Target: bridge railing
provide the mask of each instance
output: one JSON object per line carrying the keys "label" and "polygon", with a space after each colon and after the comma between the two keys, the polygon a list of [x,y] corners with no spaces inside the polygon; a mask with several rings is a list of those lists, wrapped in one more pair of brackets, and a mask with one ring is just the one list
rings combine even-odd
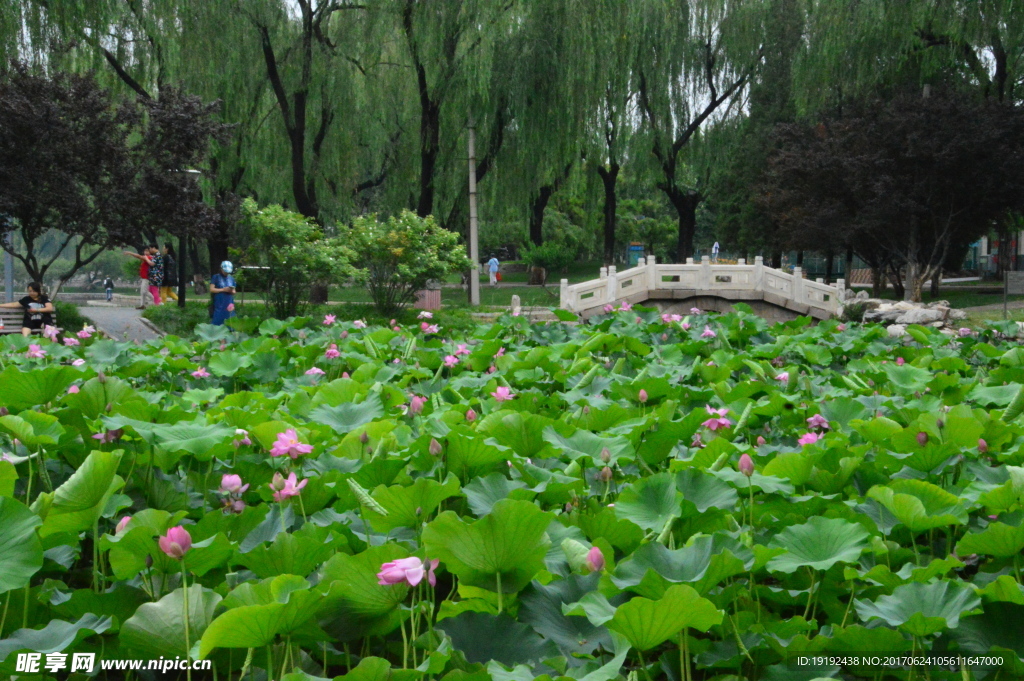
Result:
{"label": "bridge railing", "polygon": [[802,306],[813,308],[821,314],[836,312],[845,283],[840,279],[835,286],[825,284],[821,279],[810,281],[805,279],[798,266],[792,274],[765,266],[760,255],[750,265],[742,258],[736,265],[711,263],[707,255],[698,263],[689,258],[685,264],[660,264],[651,256],[639,259],[637,266],[618,272],[615,266],[601,267],[598,279],[570,285],[566,279],[561,280],[560,307],[575,312],[593,312],[609,303],[614,304],[620,301],[641,302],[651,297],[666,298],[676,295],[708,295],[741,300],[759,294],[766,300],[798,309]]}

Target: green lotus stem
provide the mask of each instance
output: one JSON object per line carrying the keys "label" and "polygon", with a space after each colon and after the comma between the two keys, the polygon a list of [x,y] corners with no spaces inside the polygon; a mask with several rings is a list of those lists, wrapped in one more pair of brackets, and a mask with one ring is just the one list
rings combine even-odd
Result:
{"label": "green lotus stem", "polygon": [[28,477],[26,490],[25,497],[25,506],[31,506],[31,495],[33,479],[33,468],[32,463],[33,462],[29,461],[28,470]]}
{"label": "green lotus stem", "polygon": [[753,490],[752,479],[748,478],[749,506],[750,524],[752,534],[753,533],[754,525],[754,495]]}
{"label": "green lotus stem", "polygon": [[740,432],[746,425],[752,412],[754,404],[753,400],[747,404],[734,428],[734,432]]}
{"label": "green lotus stem", "polygon": [[1016,579],[1020,585],[1021,582],[1022,584],[1021,575],[1019,561],[1019,553],[1014,556],[1014,568]]}
{"label": "green lotus stem", "polygon": [[[647,681],[652,681],[647,665],[643,657],[642,653],[638,648],[637,653],[642,668],[643,668]],[[682,669],[681,672],[682,675]]]}
{"label": "green lotus stem", "polygon": [[673,526],[674,524],[675,518],[670,518],[665,524],[656,541],[661,544],[665,545],[671,535]]}
{"label": "green lotus stem", "polygon": [[40,478],[49,493],[53,491],[53,485],[45,464],[45,456],[42,447],[39,447],[37,451],[37,464],[40,470]]}
{"label": "green lotus stem", "polygon": [[405,623],[403,619],[400,623],[400,628],[402,637],[403,645],[403,669],[408,669],[408,651],[409,647],[408,643],[408,639],[405,628]]}
{"label": "green lotus stem", "polygon": [[2,637],[4,627],[6,620],[11,598],[11,591],[8,591],[7,595],[6,595],[4,607],[1,615],[0,616],[0,637]]}
{"label": "green lotus stem", "polygon": [[267,664],[267,681],[273,681],[272,676],[273,664],[271,647],[268,645],[266,646]]}
{"label": "green lotus stem", "polygon": [[679,645],[678,643],[679,653],[680,675],[682,681],[688,681],[686,670],[687,662],[687,650],[686,631],[684,627],[679,634]]}
{"label": "green lotus stem", "polygon": [[207,511],[208,495],[209,484],[208,486],[209,477],[213,467],[215,457],[211,456],[204,478],[203,491],[203,507],[204,515]]}
{"label": "green lotus stem", "polygon": [[1013,399],[1004,411],[1002,415],[1002,420],[1007,423],[1016,420],[1024,410],[1024,386],[1023,384]]}
{"label": "green lotus stem", "polygon": [[96,593],[100,593],[101,590],[100,585],[98,559],[99,554],[98,543],[98,517],[94,522],[92,535],[93,541],[93,545],[92,549],[93,553],[93,564],[92,568],[93,578],[93,589]]}
{"label": "green lotus stem", "polygon": [[851,579],[851,590],[850,599],[846,608],[842,622],[840,628],[844,627],[853,604],[855,598],[855,594],[856,584]]}
{"label": "green lotus stem", "polygon": [[[191,663],[190,652],[191,648],[190,639],[190,626],[188,602],[189,598],[187,579],[187,574],[184,557],[182,557],[181,561],[183,593],[184,633],[185,633],[186,659],[188,663],[186,671],[188,681],[191,681]],[[268,668],[268,675],[272,672]]]}
{"label": "green lotus stem", "polygon": [[496,573],[497,594],[498,598],[498,614],[501,614],[503,610],[503,595],[502,590],[501,575],[500,571]]}
{"label": "green lotus stem", "polygon": [[813,570],[809,570],[811,577],[808,600],[805,609],[803,617],[806,621],[809,616],[814,593],[814,588],[816,580],[816,574]]}

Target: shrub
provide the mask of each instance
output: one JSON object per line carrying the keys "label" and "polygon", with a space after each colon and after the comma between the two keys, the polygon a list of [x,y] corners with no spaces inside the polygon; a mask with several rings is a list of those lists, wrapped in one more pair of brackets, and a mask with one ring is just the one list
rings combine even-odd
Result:
{"label": "shrub", "polygon": [[53,304],[56,311],[56,325],[63,329],[67,335],[79,330],[84,326],[92,322],[81,314],[77,305],[59,300],[54,300]]}
{"label": "shrub", "polygon": [[253,280],[262,283],[266,301],[274,310],[276,316],[282,318],[301,313],[308,303],[309,294],[313,286],[326,284],[352,276],[351,255],[339,238],[325,238],[319,226],[312,220],[275,204],[262,209],[251,199],[246,199],[242,207],[244,219],[249,229],[250,243],[241,256],[247,264],[263,268]]}
{"label": "shrub", "polygon": [[348,235],[348,245],[355,254],[354,264],[360,269],[359,278],[365,281],[378,312],[383,315],[395,314],[414,301],[416,292],[427,287],[430,280],[440,280],[452,273],[469,269],[470,263],[457,234],[438,226],[432,217],[421,218],[409,210],[380,222],[375,214],[356,218]]}
{"label": "shrub", "polygon": [[550,272],[564,272],[576,260],[577,252],[575,248],[553,241],[548,241],[538,246],[528,246],[523,251],[523,259],[530,265],[534,267],[542,267]]}

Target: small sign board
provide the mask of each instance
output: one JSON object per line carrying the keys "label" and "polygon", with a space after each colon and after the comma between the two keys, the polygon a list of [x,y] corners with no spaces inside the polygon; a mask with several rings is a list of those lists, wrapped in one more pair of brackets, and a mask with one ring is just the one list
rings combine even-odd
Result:
{"label": "small sign board", "polygon": [[1005,277],[1004,284],[1004,319],[1007,319],[1007,295],[1024,295],[1024,271],[1007,271],[1004,272]]}

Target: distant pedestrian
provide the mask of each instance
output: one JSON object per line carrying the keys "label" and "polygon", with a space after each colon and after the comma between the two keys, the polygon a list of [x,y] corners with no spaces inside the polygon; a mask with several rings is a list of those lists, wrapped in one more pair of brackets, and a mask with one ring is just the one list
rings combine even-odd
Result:
{"label": "distant pedestrian", "polygon": [[154,255],[156,251],[156,247],[151,245],[144,248],[142,254],[124,251],[125,255],[136,258],[141,261],[139,272],[140,282],[140,306],[136,309],[144,309],[147,305],[147,294],[156,306],[160,304],[159,294],[159,290],[157,286],[152,284],[151,275],[151,270],[154,264]]}
{"label": "distant pedestrian", "polygon": [[713,245],[711,252],[712,256],[711,258],[712,262],[717,263],[720,247],[719,242],[715,241]]}
{"label": "distant pedestrian", "polygon": [[493,286],[497,286],[499,268],[500,264],[496,256],[493,255],[487,263],[487,268],[488,268],[490,284]]}
{"label": "distant pedestrian", "polygon": [[160,290],[163,301],[167,302],[170,300],[178,301],[178,297],[175,290],[178,286],[178,265],[175,260],[173,246],[169,242],[164,245],[162,256],[163,262],[163,278]]}
{"label": "distant pedestrian", "polygon": [[220,266],[220,272],[212,276],[210,289],[213,299],[211,324],[216,325],[223,325],[228,318],[235,316],[234,309],[234,295],[236,287],[236,283],[232,275],[233,271],[233,264],[229,261],[223,261]]}
{"label": "distant pedestrian", "polygon": [[112,301],[112,297],[114,288],[114,282],[111,277],[107,276],[103,284],[105,291],[106,295],[106,299],[108,302]]}

